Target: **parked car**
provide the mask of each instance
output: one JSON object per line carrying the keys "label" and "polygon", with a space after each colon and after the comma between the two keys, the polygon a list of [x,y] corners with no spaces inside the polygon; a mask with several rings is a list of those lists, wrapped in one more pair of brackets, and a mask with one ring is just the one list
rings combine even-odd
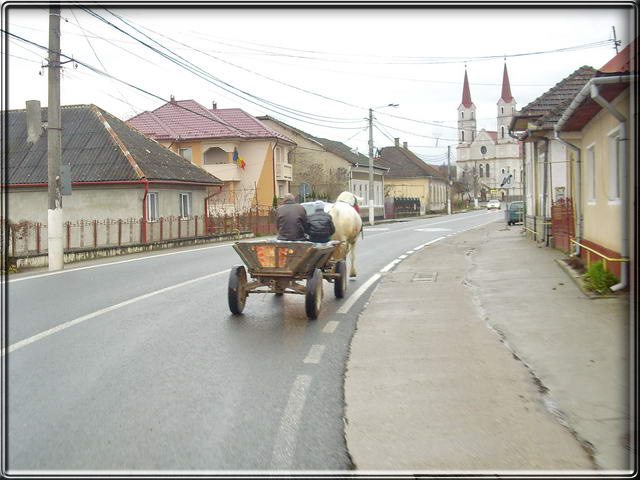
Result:
{"label": "parked car", "polygon": [[500,201],[496,199],[492,199],[490,200],[489,200],[486,206],[487,210],[496,209],[500,210],[501,206]]}
{"label": "parked car", "polygon": [[506,219],[508,225],[514,225],[523,221],[524,203],[523,201],[516,201],[509,203],[505,211],[505,215]]}

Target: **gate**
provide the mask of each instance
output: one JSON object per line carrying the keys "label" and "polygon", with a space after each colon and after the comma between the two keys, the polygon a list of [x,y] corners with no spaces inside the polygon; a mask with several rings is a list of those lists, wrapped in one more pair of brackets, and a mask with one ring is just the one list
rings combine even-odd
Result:
{"label": "gate", "polygon": [[558,200],[552,203],[551,212],[551,223],[552,231],[555,247],[563,251],[568,252],[571,250],[570,239],[574,237],[574,221],[572,200],[569,198]]}

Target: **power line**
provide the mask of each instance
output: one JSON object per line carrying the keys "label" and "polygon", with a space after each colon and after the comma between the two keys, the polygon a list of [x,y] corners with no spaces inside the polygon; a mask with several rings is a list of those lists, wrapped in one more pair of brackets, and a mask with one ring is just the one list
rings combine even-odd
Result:
{"label": "power line", "polygon": [[450,139],[430,136],[428,135],[420,134],[413,132],[402,130],[396,127],[392,127],[382,123],[378,121],[378,124],[388,128],[393,131],[396,131],[408,134],[426,138],[435,139],[443,141],[459,142],[458,141],[457,139]]}

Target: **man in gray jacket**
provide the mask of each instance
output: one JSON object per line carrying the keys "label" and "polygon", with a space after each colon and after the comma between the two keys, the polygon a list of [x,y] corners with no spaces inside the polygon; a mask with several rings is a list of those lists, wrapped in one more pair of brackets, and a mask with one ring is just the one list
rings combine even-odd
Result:
{"label": "man in gray jacket", "polygon": [[278,231],[278,240],[295,241],[306,241],[305,233],[308,227],[307,222],[307,215],[303,206],[296,203],[293,194],[287,193],[284,198],[283,204],[276,210]]}

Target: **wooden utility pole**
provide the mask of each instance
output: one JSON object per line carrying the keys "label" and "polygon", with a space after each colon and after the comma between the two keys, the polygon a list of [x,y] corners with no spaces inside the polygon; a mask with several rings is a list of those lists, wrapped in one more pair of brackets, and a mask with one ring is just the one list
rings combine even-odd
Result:
{"label": "wooden utility pole", "polygon": [[60,6],[51,6],[49,16],[49,49],[48,72],[48,124],[47,128],[48,134],[48,267],[50,271],[63,269],[63,216],[60,171],[61,157],[61,132],[60,93]]}
{"label": "wooden utility pole", "polygon": [[368,171],[369,175],[369,221],[370,225],[374,226],[374,186],[373,163],[373,124],[372,126],[373,118],[373,111],[370,107],[368,120],[369,124],[369,167]]}
{"label": "wooden utility pole", "polygon": [[452,214],[451,196],[452,192],[451,170],[450,159],[450,145],[448,145],[447,147],[447,151],[448,171],[447,169],[448,177],[448,187],[447,191],[448,211],[448,215]]}

